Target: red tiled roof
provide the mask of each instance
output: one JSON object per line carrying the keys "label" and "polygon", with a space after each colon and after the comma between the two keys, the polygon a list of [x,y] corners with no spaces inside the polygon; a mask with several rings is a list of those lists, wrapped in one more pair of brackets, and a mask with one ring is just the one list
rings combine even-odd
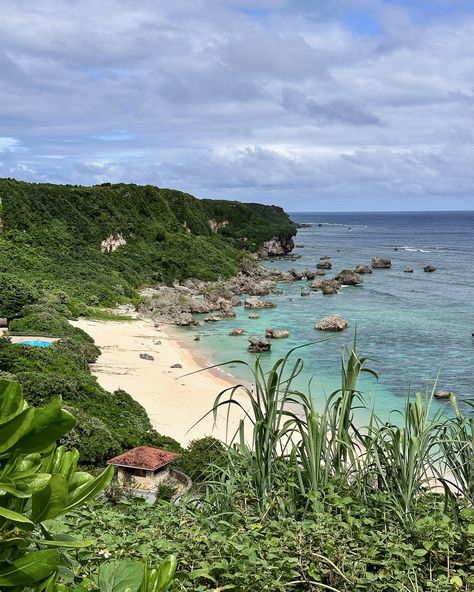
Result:
{"label": "red tiled roof", "polygon": [[142,446],[140,447],[134,448],[107,461],[107,464],[111,464],[116,466],[120,466],[134,468],[149,470],[153,471],[168,464],[172,461],[180,457],[180,455],[175,453],[155,448]]}

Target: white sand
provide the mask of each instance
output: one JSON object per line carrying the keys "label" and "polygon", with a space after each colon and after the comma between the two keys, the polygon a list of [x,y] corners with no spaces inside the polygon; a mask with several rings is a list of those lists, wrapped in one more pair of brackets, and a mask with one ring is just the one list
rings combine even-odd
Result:
{"label": "white sand", "polygon": [[[197,342],[192,351],[177,339],[169,328],[155,329],[153,322],[145,319],[132,321],[94,321],[82,320],[71,322],[75,326],[81,328],[91,336],[102,352],[96,364],[91,366],[91,371],[97,378],[100,385],[110,392],[122,388],[145,408],[155,429],[160,433],[174,438],[184,445],[193,439],[211,435],[226,441],[226,408],[221,408],[215,426],[212,414],[192,428],[194,424],[212,408],[215,397],[221,391],[238,382],[219,370],[214,369],[189,376],[182,376],[208,366],[199,355]],[[241,414],[234,410],[229,421],[229,438],[237,429]],[[140,358],[139,353],[147,353],[155,357],[153,361]],[[181,364],[182,368],[170,368],[175,363]],[[155,341],[162,341],[158,346]]]}

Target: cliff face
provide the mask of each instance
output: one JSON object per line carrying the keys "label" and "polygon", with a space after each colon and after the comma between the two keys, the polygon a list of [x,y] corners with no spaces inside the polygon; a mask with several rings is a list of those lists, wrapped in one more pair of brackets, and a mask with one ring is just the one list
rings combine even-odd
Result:
{"label": "cliff face", "polygon": [[87,292],[87,302],[102,304],[131,296],[140,285],[160,282],[169,283],[191,277],[206,280],[228,277],[237,272],[237,260],[242,250],[255,252],[266,243],[280,242],[288,246],[297,229],[284,211],[278,207],[219,200],[200,200],[179,191],[131,184],[107,184],[91,187],[26,183],[8,179],[0,179],[1,218],[3,227],[0,231],[0,272],[20,274],[39,287],[50,286],[57,287],[81,297]]}

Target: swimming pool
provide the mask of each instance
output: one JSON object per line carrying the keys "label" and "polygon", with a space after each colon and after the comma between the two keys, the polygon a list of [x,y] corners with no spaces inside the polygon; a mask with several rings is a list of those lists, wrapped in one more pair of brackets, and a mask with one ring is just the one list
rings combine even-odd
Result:
{"label": "swimming pool", "polygon": [[53,342],[42,340],[23,340],[25,341],[20,341],[16,343],[19,345],[26,345],[36,347],[49,347],[51,346]]}

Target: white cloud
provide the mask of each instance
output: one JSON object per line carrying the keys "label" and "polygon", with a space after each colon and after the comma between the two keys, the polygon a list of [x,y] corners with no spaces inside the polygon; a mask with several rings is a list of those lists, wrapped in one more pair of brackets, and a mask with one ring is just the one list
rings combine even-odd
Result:
{"label": "white cloud", "polygon": [[[446,197],[454,207],[472,207],[474,103],[473,84],[474,12],[446,15],[444,20],[412,18],[406,9],[374,0],[321,2],[288,0],[237,1],[179,0],[169,2],[110,0],[77,2],[6,0],[0,25],[0,174],[28,179],[78,183],[129,181],[176,187],[202,195],[278,202],[298,209],[358,206],[379,209],[398,203],[400,207],[431,207]],[[367,35],[350,22],[356,10],[380,28]]]}

